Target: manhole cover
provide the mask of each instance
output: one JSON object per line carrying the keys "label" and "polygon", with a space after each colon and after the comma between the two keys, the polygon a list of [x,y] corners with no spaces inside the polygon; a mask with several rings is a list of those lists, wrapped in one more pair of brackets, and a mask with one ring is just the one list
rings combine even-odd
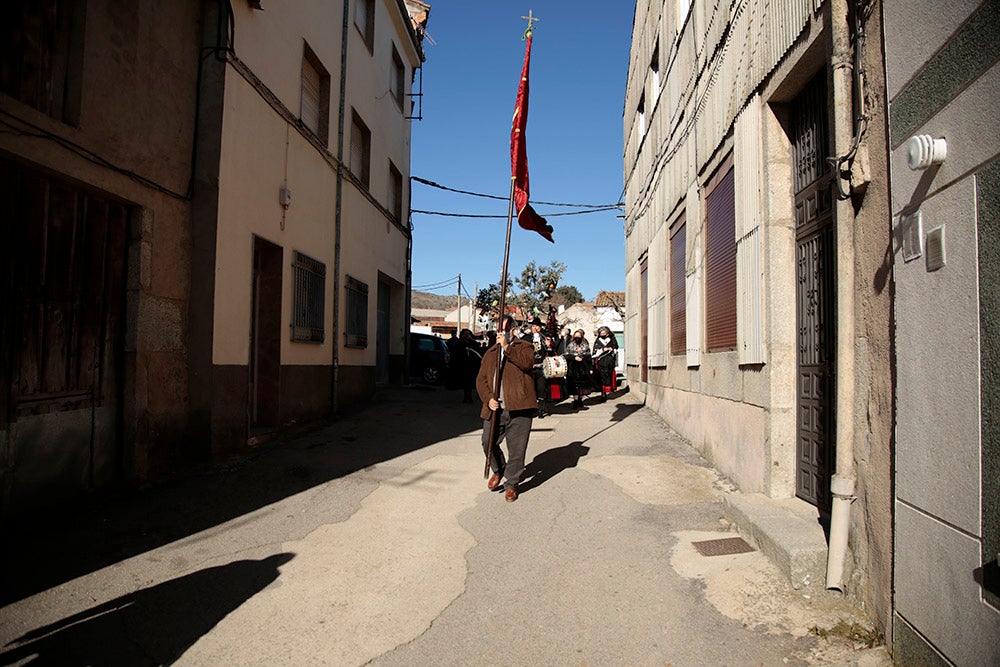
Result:
{"label": "manhole cover", "polygon": [[728,555],[753,552],[754,550],[749,544],[739,537],[731,537],[704,541],[694,542],[692,544],[702,556],[713,556]]}

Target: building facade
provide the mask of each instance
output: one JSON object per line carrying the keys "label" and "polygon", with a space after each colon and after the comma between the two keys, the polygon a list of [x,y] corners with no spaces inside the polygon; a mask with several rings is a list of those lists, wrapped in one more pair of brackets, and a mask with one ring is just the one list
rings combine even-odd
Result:
{"label": "building facade", "polygon": [[[896,415],[894,520],[894,651],[899,664],[1000,664],[1000,499],[1000,440],[997,429],[1000,290],[993,261],[1000,257],[1000,149],[998,96],[1000,68],[995,37],[1000,26],[1000,3],[991,0],[950,3],[885,1],[884,5],[886,72],[894,257]],[[911,166],[910,149],[944,139],[947,154]]]}
{"label": "building facade", "polygon": [[55,503],[125,480],[145,480],[181,456],[187,429],[187,313],[190,288],[191,192],[199,47],[199,2],[24,1],[4,4],[2,64],[0,68],[0,197],[2,201],[0,318],[0,515]]}
{"label": "building facade", "polygon": [[[883,631],[891,632],[892,579],[890,295],[887,256],[890,240],[887,184],[867,177],[885,169],[879,14],[858,13],[858,26],[845,1],[815,0],[710,2],[665,0],[636,4],[624,115],[626,234],[626,373],[630,387],[747,495],[791,506],[820,544],[829,530],[826,585],[854,595]],[[867,123],[859,123],[859,100],[865,100]],[[795,585],[824,585],[809,574]]]}
{"label": "building facade", "polygon": [[746,493],[809,511],[825,528],[826,586],[851,594],[883,633],[898,664],[996,664],[1000,659],[1000,614],[998,610],[998,440],[996,430],[997,284],[988,262],[997,256],[997,49],[994,43],[1000,8],[994,0],[953,4],[792,0],[782,3],[669,1],[637,4],[624,116],[627,278],[627,372],[632,388]]}
{"label": "building facade", "polygon": [[119,484],[142,484],[190,464],[245,450],[281,428],[353,408],[371,397],[378,382],[405,382],[410,236],[408,218],[411,85],[422,62],[421,34],[430,7],[415,0],[365,0],[330,2],[155,2],[116,3],[105,0],[18,0],[5,6],[0,55],[0,202],[3,218],[0,228],[0,517],[21,514]]}
{"label": "building facade", "polygon": [[211,112],[199,118],[212,144],[204,149],[203,198],[194,202],[203,219],[194,269],[204,290],[192,299],[192,360],[189,380],[197,428],[216,450],[236,449],[293,421],[309,420],[359,405],[372,395],[378,382],[404,381],[410,232],[408,222],[411,83],[423,59],[420,41],[404,5],[398,0],[363,0],[331,3],[269,2],[264,11],[236,3],[231,16],[234,34],[225,59],[206,59],[206,66],[221,83],[204,96],[218,95]]}

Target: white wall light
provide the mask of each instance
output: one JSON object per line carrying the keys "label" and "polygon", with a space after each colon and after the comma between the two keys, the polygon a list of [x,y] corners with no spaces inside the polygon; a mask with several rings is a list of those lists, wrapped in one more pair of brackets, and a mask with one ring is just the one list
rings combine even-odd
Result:
{"label": "white wall light", "polygon": [[947,141],[943,138],[935,139],[930,135],[917,135],[910,138],[907,143],[907,160],[910,170],[923,170],[933,165],[943,163],[947,156]]}

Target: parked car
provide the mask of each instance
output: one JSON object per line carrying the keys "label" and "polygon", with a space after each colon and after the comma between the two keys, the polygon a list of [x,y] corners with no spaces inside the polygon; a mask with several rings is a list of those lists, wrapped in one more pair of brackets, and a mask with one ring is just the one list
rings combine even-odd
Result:
{"label": "parked car", "polygon": [[435,335],[410,332],[410,377],[418,377],[423,381],[429,384],[439,384],[445,380],[450,356],[446,343],[443,339]]}

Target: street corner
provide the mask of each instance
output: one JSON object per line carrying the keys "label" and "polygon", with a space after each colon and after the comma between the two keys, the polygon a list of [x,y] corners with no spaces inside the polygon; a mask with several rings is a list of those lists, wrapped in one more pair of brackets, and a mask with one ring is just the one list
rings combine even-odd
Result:
{"label": "street corner", "polygon": [[580,461],[581,467],[593,474],[604,477],[615,483],[622,491],[638,502],[649,505],[667,505],[672,506],[706,502],[720,502],[724,494],[720,490],[718,475],[713,469],[690,464],[670,456],[646,456],[606,455],[588,457]]}

